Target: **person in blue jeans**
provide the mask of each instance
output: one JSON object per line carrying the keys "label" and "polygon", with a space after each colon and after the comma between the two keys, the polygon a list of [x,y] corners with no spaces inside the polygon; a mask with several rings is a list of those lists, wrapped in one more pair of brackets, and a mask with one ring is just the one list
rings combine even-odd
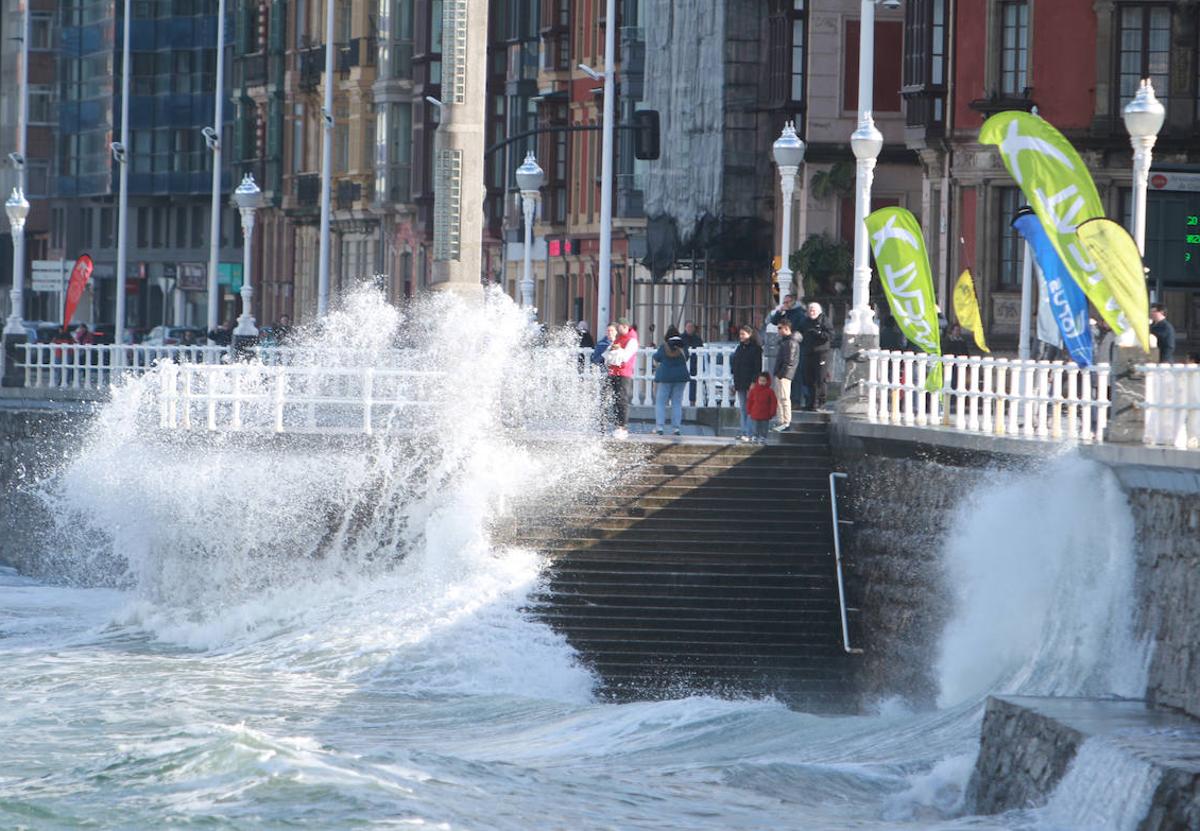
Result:
{"label": "person in blue jeans", "polygon": [[683,401],[686,395],[690,374],[688,363],[688,352],[677,328],[671,325],[666,334],[666,341],[654,354],[656,393],[655,400],[656,434],[663,435],[667,405],[669,401],[672,408],[671,423],[674,435],[681,435]]}

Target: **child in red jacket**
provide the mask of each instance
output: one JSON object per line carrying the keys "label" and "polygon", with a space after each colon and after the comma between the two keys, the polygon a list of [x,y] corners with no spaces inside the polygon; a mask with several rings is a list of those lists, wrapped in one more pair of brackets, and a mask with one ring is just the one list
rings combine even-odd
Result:
{"label": "child in red jacket", "polygon": [[778,399],[771,386],[771,374],[763,371],[757,377],[754,385],[750,388],[747,399],[747,412],[754,425],[754,436],[751,440],[757,443],[766,444],[769,426],[776,413],[778,406]]}

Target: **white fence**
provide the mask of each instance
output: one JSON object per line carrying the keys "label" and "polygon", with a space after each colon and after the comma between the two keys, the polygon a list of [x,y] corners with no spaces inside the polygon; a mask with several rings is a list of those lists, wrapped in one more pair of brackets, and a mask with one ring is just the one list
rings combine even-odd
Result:
{"label": "white fence", "polygon": [[244,362],[227,365],[192,363],[172,363],[163,367],[160,383],[160,426],[167,429],[271,433],[327,433],[331,434],[393,432],[422,428],[419,424],[421,409],[431,406],[440,388],[444,388],[444,374],[372,367],[362,368],[312,367]]}
{"label": "white fence", "polygon": [[161,360],[219,365],[232,359],[230,349],[223,347],[195,346],[136,346],[57,344],[26,344],[18,345],[24,352],[24,385],[28,388],[73,389],[106,389],[123,373],[143,374]]}
{"label": "white fence", "polygon": [[[1084,370],[1069,362],[1025,361],[986,357],[931,356],[906,352],[869,350],[868,378],[865,383],[869,421],[893,424],[948,426],[960,431],[1058,441],[1103,441],[1109,410],[1109,366],[1105,364]],[[940,386],[928,383],[936,366],[943,372]]]}
{"label": "white fence", "polygon": [[[685,406],[710,407],[736,407],[736,398],[732,376],[731,357],[736,347],[728,346],[709,347],[705,346],[689,350],[693,381],[685,401]],[[654,377],[653,356],[656,349],[647,347],[639,350],[634,369],[631,405],[636,406],[652,406],[654,401]],[[606,373],[607,368],[590,362],[593,349],[579,349],[580,354],[593,372]]]}
{"label": "white fence", "polygon": [[1146,444],[1172,447],[1180,449],[1195,449],[1200,447],[1200,366],[1176,364],[1150,364],[1137,367],[1146,376],[1144,440]]}

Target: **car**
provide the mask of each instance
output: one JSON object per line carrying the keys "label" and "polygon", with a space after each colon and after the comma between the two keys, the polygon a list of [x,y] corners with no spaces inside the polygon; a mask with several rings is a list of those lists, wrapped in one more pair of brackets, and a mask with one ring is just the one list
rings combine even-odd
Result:
{"label": "car", "polygon": [[191,333],[192,345],[204,345],[206,332],[200,327],[166,326],[159,326],[153,327],[142,341],[143,346],[171,346],[183,344],[187,333]]}

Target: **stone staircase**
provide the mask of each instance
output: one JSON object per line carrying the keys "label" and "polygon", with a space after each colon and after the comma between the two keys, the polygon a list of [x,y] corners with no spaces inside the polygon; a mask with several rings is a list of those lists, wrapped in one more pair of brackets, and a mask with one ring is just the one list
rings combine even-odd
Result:
{"label": "stone staircase", "polygon": [[650,439],[628,445],[629,465],[611,490],[513,525],[506,537],[544,552],[548,558],[546,591],[532,599],[529,611],[563,633],[602,680],[601,695],[619,700],[673,697],[697,692],[730,696],[769,694],[809,710],[851,711],[857,703],[849,691],[853,660],[842,649],[828,491],[831,464],[826,421],[812,418],[767,447],[736,444],[721,439],[678,442]]}

